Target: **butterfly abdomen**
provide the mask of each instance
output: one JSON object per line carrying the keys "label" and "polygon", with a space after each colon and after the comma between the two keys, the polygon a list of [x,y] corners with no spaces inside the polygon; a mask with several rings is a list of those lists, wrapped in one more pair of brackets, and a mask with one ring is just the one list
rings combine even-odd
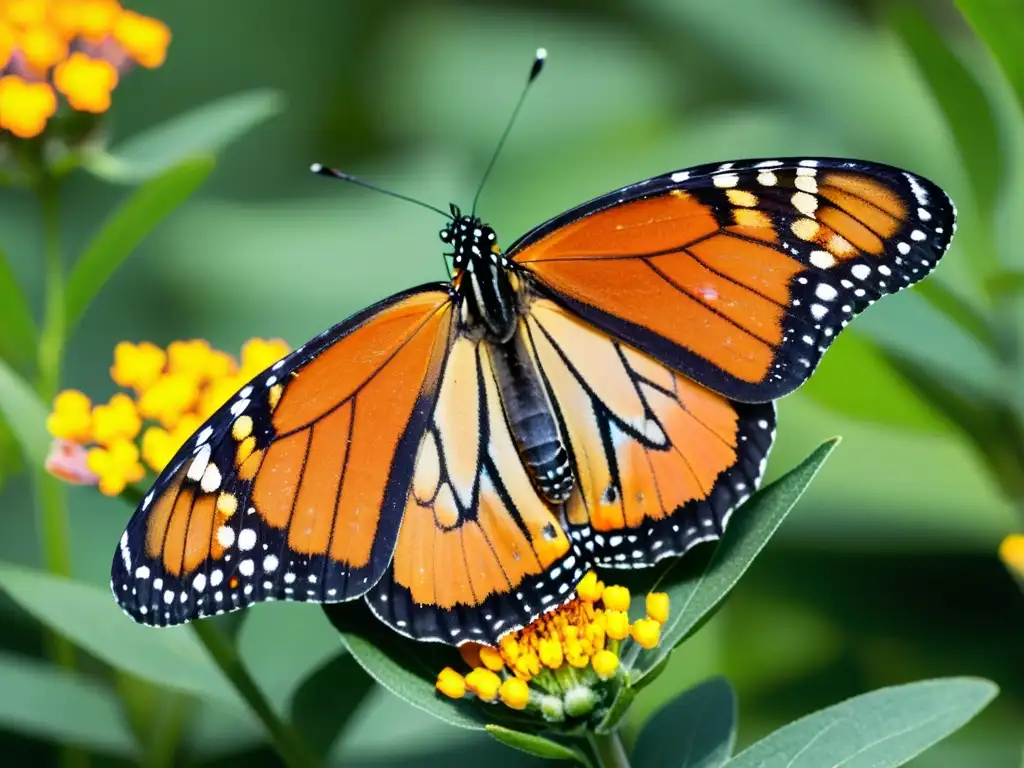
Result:
{"label": "butterfly abdomen", "polygon": [[568,499],[574,487],[574,477],[570,461],[538,374],[518,334],[507,344],[494,346],[493,360],[496,377],[500,387],[505,415],[523,462],[538,491],[549,503],[560,504]]}

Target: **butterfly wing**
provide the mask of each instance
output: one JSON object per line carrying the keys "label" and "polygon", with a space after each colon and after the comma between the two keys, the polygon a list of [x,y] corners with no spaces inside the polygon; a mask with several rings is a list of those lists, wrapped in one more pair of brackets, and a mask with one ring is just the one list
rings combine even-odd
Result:
{"label": "butterfly wing", "polygon": [[564,508],[571,537],[598,566],[618,568],[647,567],[668,556],[681,555],[696,543],[720,538],[731,512],[759,486],[775,433],[774,404],[748,404],[728,400],[657,362],[651,357],[603,333],[547,298],[532,302],[526,320],[530,353],[544,380],[572,460],[577,487]]}
{"label": "butterfly wing", "polygon": [[808,378],[826,349],[850,319],[880,297],[911,285],[930,272],[947,249],[955,227],[955,211],[947,195],[932,182],[895,168],[867,162],[827,159],[758,160],[703,166],[658,177],[600,197],[539,227],[512,245],[506,253],[565,306],[594,325],[731,399],[760,403],[788,394]]}
{"label": "butterfly wing", "polygon": [[325,332],[255,378],[216,413],[176,454],[130,520],[113,560],[111,586],[120,605],[135,621],[168,626],[199,617],[237,609],[261,600],[286,599],[332,602],[351,599],[367,592],[384,572],[393,552],[412,475],[412,457],[423,436],[436,397],[441,370],[455,329],[448,285],[428,285],[391,297]]}
{"label": "butterfly wing", "polygon": [[392,628],[409,637],[458,644],[468,641],[495,643],[502,634],[530,624],[536,617],[573,597],[572,589],[589,565],[567,536],[554,510],[539,497],[524,467],[504,415],[489,343],[461,335],[454,343],[446,364],[434,414],[418,449],[413,480],[391,567],[365,599],[374,613]]}

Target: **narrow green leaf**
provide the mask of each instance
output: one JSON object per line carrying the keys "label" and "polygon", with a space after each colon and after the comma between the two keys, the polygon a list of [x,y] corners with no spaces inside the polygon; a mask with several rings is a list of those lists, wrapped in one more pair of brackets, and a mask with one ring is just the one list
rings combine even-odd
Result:
{"label": "narrow green leaf", "polygon": [[702,572],[694,573],[691,565],[695,560],[679,559],[664,575],[655,588],[669,593],[671,606],[670,618],[663,627],[661,644],[655,649],[642,654],[633,670],[634,683],[647,675],[686,637],[707,618],[735,585],[781,524],[838,443],[839,437],[822,444],[796,468],[755,494],[737,511]]}
{"label": "narrow green leaf", "polygon": [[645,725],[637,739],[631,761],[634,768],[661,768],[671,766],[682,768],[718,768],[726,763],[732,754],[736,735],[737,703],[732,687],[723,677],[716,677],[702,683],[684,693],[655,713]]}
{"label": "narrow green leaf", "polygon": [[312,672],[298,688],[291,703],[291,722],[318,755],[326,756],[375,685],[373,678],[366,674],[351,655],[342,652]]}
{"label": "narrow green leaf", "polygon": [[1024,37],[1024,16],[1021,12],[1019,0],[956,0],[956,4],[981,39],[1002,68],[1015,92],[1021,108],[1024,109],[1024,47],[1020,44]]}
{"label": "narrow green leaf", "polygon": [[33,617],[93,655],[109,664],[146,680],[207,699],[213,699],[242,707],[241,700],[187,627],[154,629],[137,624],[124,615],[107,590],[7,563],[0,563],[0,588]]}
{"label": "narrow green leaf", "polygon": [[283,110],[283,98],[275,91],[261,89],[236,94],[217,100],[180,115],[134,136],[107,153],[94,154],[85,158],[85,165],[95,174],[107,180],[120,183],[136,183],[154,177],[195,156],[215,155],[260,123]]}
{"label": "narrow green leaf", "polygon": [[584,754],[578,749],[559,743],[547,738],[510,729],[499,725],[490,724],[486,726],[486,731],[498,741],[508,746],[531,755],[545,759],[574,762],[584,766],[590,766],[590,762]]}
{"label": "narrow green leaf", "polygon": [[1024,292],[1024,271],[1018,270],[1005,270],[992,276],[988,284],[988,289],[993,296],[1006,296]]}
{"label": "narrow green leaf", "polygon": [[78,746],[97,752],[129,759],[137,758],[138,752],[133,736],[124,719],[117,697],[106,686],[31,659],[0,652],[0,728],[63,744]]}
{"label": "narrow green leaf", "polygon": [[452,700],[437,693],[434,686],[437,675],[444,667],[462,668],[464,664],[456,651],[450,647],[431,643],[419,643],[402,637],[384,626],[364,605],[353,604],[325,605],[324,611],[341,635],[343,644],[362,669],[386,689],[418,708],[452,725],[473,730],[482,730],[489,720],[467,700]]}
{"label": "narrow green leaf", "polygon": [[35,350],[37,329],[26,299],[12,271],[6,254],[0,250],[0,358],[18,366],[33,359]]}
{"label": "narrow green leaf", "polygon": [[930,403],[968,438],[985,461],[993,475],[1009,498],[1024,498],[1024,479],[1019,468],[1024,465],[1024,424],[1011,405],[945,371],[936,371],[929,364],[889,350],[886,354],[895,370],[908,382],[922,400]]}
{"label": "narrow green leaf", "polygon": [[42,468],[48,452],[51,440],[45,426],[47,411],[46,407],[38,398],[28,383],[10,368],[4,361],[0,360],[0,409],[8,426],[19,444],[28,462],[36,468]]}
{"label": "narrow green leaf", "polygon": [[845,768],[889,768],[904,764],[969,721],[995,697],[999,689],[990,681],[968,678],[948,678],[886,688],[856,697],[803,718],[777,731],[750,747],[728,763],[729,768],[817,768],[821,766],[841,766]]}
{"label": "narrow green leaf", "polygon": [[622,685],[604,716],[594,729],[596,733],[604,735],[613,733],[626,715],[636,696],[636,689],[628,685]]}
{"label": "narrow green leaf", "polygon": [[989,100],[974,76],[955,55],[924,14],[908,4],[902,3],[889,8],[892,24],[916,62],[919,72],[928,85],[946,120],[954,137],[979,207],[988,211],[994,206],[1005,170],[1001,138]]}
{"label": "narrow green leaf", "polygon": [[1001,351],[992,326],[984,315],[965,300],[945,287],[942,283],[933,279],[924,281],[913,288],[915,292],[924,298],[936,309],[944,314],[995,356],[999,356]]}
{"label": "narrow green leaf", "polygon": [[86,248],[72,269],[68,279],[66,323],[69,329],[75,326],[89,304],[120,265],[151,232],[195,191],[214,169],[213,157],[206,156],[185,160],[140,187],[109,217]]}
{"label": "narrow green leaf", "polygon": [[[891,366],[878,345],[855,330],[847,330],[837,345],[823,359],[817,371],[800,390],[800,396],[806,396],[831,410],[867,423],[879,424],[888,427],[932,434],[950,433],[949,426],[934,408],[923,402]],[[857,381],[857,387],[849,387],[849,381]]]}

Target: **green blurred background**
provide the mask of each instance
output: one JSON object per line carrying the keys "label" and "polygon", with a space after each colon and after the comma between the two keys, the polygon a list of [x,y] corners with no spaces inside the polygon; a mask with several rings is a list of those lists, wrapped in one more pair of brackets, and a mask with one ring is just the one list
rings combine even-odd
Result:
{"label": "green blurred background", "polygon": [[[436,205],[468,204],[539,45],[551,54],[482,198],[481,211],[506,244],[529,227],[583,200],[642,178],[699,163],[757,156],[832,155],[868,158],[909,168],[947,187],[961,210],[961,230],[935,279],[969,300],[978,296],[978,251],[996,246],[1005,266],[1024,266],[1024,242],[1014,228],[1024,207],[1024,124],[1006,83],[950,3],[922,3],[928,17],[977,76],[991,101],[1000,146],[1000,228],[976,202],[947,122],[893,25],[919,23],[888,2],[799,0],[413,2],[180,0],[128,4],[168,22],[175,37],[164,67],[129,75],[115,93],[112,132],[122,138],[217,97],[256,87],[280,91],[286,109],[227,150],[208,185],[155,232],[104,289],[71,339],[63,383],[102,399],[112,392],[108,369],[116,342],[200,337],[233,352],[250,336],[282,337],[295,345],[387,293],[444,276],[436,215],[401,202],[310,175],[306,169],[315,159]],[[674,655],[670,669],[642,695],[629,720],[632,732],[652,709],[691,682],[723,672],[739,690],[742,744],[799,715],[876,687],[930,676],[976,674],[996,680],[1004,692],[976,723],[912,763],[918,768],[969,766],[1019,768],[1024,740],[1024,599],[995,556],[999,541],[1023,522],[966,438],[886,367],[876,345],[920,358],[985,390],[1024,389],[1024,380],[1006,376],[962,330],[909,291],[870,309],[830,351],[811,385],[780,403],[780,432],[768,473],[775,477],[832,434],[846,439],[724,610]],[[525,765],[533,762],[478,735],[445,726],[378,689],[334,750],[347,765],[478,765]],[[300,677],[338,651],[337,641],[317,608],[275,604],[253,608],[240,637],[242,652],[275,701],[285,700]],[[276,764],[255,721],[243,711],[202,703],[187,728],[187,754],[199,764]],[[128,511],[123,503],[77,488],[70,496],[75,576],[102,587]],[[3,190],[0,207],[1,238],[19,277],[41,299],[39,213],[24,191]],[[16,473],[0,489],[0,560],[39,565],[28,481]],[[73,253],[126,191],[77,172],[65,188],[65,237]],[[0,753],[11,764],[53,758],[45,728],[16,726],[18,689],[1,688]],[[38,627],[0,594],[0,667],[44,654]]]}

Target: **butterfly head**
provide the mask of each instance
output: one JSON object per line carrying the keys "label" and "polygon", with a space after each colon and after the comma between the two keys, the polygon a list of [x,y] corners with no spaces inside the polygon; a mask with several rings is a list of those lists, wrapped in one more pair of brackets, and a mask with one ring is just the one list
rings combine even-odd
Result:
{"label": "butterfly head", "polygon": [[494,264],[504,262],[494,230],[475,215],[463,215],[458,207],[451,205],[452,217],[450,222],[440,233],[440,239],[446,244],[452,247],[453,266],[457,269],[472,269],[471,264],[478,261]]}

